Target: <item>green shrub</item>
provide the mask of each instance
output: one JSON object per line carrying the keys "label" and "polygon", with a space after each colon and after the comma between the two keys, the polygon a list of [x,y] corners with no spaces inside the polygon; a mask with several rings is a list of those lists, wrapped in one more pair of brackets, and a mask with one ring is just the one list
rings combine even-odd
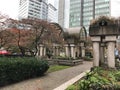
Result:
{"label": "green shrub", "polygon": [[47,62],[42,60],[38,60],[35,58],[29,57],[31,58],[25,57],[27,58],[6,58],[2,57],[4,58],[0,58],[0,86],[16,82],[30,78],[37,77],[44,74],[48,69],[49,67]]}
{"label": "green shrub", "polygon": [[115,76],[116,80],[120,81],[120,72],[119,70],[116,74],[115,72]]}

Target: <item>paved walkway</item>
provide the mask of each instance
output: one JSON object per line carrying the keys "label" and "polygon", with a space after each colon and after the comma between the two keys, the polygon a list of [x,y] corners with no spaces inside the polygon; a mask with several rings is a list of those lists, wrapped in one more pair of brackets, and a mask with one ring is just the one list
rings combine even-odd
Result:
{"label": "paved walkway", "polygon": [[73,78],[83,72],[89,69],[90,69],[91,65],[92,67],[92,62],[88,62],[84,61],[83,64],[69,68],[59,71],[53,72],[54,73],[49,73],[42,77],[38,78],[25,81],[12,85],[1,88],[0,89],[1,90],[52,90],[57,87],[69,80]]}

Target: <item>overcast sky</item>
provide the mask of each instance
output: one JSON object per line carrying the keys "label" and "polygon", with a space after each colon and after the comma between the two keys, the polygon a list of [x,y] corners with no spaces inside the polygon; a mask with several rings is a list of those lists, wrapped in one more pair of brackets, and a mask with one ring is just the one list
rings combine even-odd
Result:
{"label": "overcast sky", "polygon": [[5,14],[11,17],[12,18],[17,18],[18,14],[18,12],[19,0],[0,0],[0,12],[3,14]]}
{"label": "overcast sky", "polygon": [[[17,18],[18,14],[18,12],[19,0],[0,0],[0,12],[3,14],[5,14],[11,17],[12,18]],[[111,3],[115,3],[114,4],[111,11],[113,12],[112,15],[117,17],[120,16],[120,0],[112,0],[113,2]],[[48,0],[53,3],[54,0]]]}
{"label": "overcast sky", "polygon": [[[18,16],[19,0],[0,0],[0,12],[3,14],[5,14],[12,18],[16,19]],[[54,0],[47,0],[51,3],[54,4]]]}

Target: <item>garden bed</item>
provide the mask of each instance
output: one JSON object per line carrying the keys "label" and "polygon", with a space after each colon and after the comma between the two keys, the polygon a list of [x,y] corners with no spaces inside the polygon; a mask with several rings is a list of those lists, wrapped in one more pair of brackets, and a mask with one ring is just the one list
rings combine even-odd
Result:
{"label": "garden bed", "polygon": [[83,60],[57,60],[57,63],[60,65],[68,65],[73,66],[81,64],[83,64]]}
{"label": "garden bed", "polygon": [[66,90],[120,90],[120,72],[119,70],[109,69],[105,69],[98,67],[93,69],[92,68],[91,72],[87,73],[83,78],[67,88]]}
{"label": "garden bed", "polygon": [[78,60],[72,59],[74,60],[70,59],[72,60],[66,60],[62,59],[64,60],[58,59],[51,59],[47,60],[50,66],[51,65],[58,65],[56,64],[61,65],[76,66],[75,65],[83,64],[83,60]]}

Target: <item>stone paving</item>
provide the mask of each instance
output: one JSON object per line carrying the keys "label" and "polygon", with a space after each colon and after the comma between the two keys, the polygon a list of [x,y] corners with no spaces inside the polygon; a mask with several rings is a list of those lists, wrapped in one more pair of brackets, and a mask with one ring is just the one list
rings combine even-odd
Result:
{"label": "stone paving", "polygon": [[90,69],[91,66],[92,68],[92,62],[90,62],[84,61],[83,64],[79,65],[69,68],[63,70],[50,73],[48,73],[44,76],[38,78],[27,80],[22,82],[7,86],[6,87],[0,88],[0,90],[52,90],[57,87],[69,80],[75,77],[81,73],[85,71]]}

